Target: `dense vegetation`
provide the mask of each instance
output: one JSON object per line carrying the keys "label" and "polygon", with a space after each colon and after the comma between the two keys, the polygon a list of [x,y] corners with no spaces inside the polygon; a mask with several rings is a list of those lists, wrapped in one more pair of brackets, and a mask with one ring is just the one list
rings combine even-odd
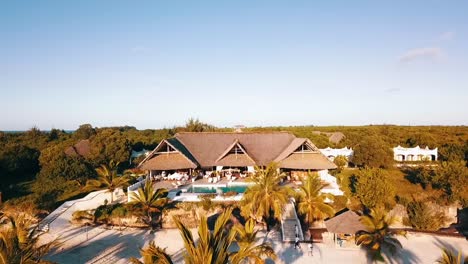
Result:
{"label": "dense vegetation", "polygon": [[[244,132],[257,131],[288,131],[299,137],[309,138],[319,147],[353,147],[356,153],[352,165],[359,169],[343,170],[343,162],[336,161],[341,164],[337,176],[346,195],[351,200],[349,204],[343,200],[340,204],[353,208],[371,208],[382,205],[389,208],[398,203],[405,205],[416,202],[432,202],[444,204],[460,201],[463,205],[467,205],[468,155],[468,126],[414,126],[373,125],[354,127],[322,127],[306,126],[284,127],[263,127],[243,128]],[[228,128],[218,128],[195,119],[189,119],[184,127],[140,130],[130,126],[116,127],[96,128],[88,124],[81,125],[76,131],[71,132],[55,129],[45,132],[35,127],[25,132],[17,133],[0,132],[0,189],[3,200],[13,205],[28,204],[49,210],[66,200],[82,196],[91,190],[89,184],[100,180],[95,168],[103,164],[108,164],[112,161],[121,163],[116,169],[119,175],[129,168],[133,168],[142,159],[131,159],[132,150],[139,151],[153,148],[162,140],[183,131],[207,132],[214,131],[234,131]],[[438,166],[425,166],[413,168],[395,168],[390,147],[397,145],[410,147],[419,146],[439,147],[439,159],[444,162],[432,163]],[[66,151],[84,140],[89,140],[87,156]],[[341,132],[345,137],[338,142],[328,138],[335,132]],[[270,218],[275,216],[258,214],[260,218]],[[423,209],[415,209],[412,214],[423,211]]]}

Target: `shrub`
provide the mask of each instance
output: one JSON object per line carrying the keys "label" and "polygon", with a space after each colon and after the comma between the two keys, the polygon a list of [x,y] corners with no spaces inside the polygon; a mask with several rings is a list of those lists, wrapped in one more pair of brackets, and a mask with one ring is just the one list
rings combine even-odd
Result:
{"label": "shrub", "polygon": [[408,217],[403,220],[406,225],[410,225],[414,228],[418,230],[431,231],[435,231],[439,229],[443,225],[446,220],[446,217],[443,212],[433,212],[426,203],[422,202],[410,202],[407,207]]}
{"label": "shrub", "polygon": [[210,209],[213,205],[212,199],[217,196],[215,195],[217,194],[203,194],[205,195],[201,195],[197,196],[201,199],[200,203],[203,209],[206,211],[210,210]]}
{"label": "shrub", "polygon": [[76,221],[87,220],[93,220],[94,216],[93,214],[86,210],[77,210],[79,211],[75,211],[72,215],[72,219]]}

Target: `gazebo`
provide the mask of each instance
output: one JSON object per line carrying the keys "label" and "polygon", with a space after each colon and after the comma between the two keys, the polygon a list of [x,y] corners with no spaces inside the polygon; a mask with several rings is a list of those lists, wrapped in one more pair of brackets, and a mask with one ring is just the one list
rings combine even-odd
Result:
{"label": "gazebo", "polygon": [[[358,231],[362,230],[366,230],[366,227],[362,224],[360,220],[360,216],[354,212],[350,210],[346,210],[331,218],[325,221],[326,228],[330,235],[330,237],[332,233],[333,242],[341,247],[350,244],[354,244],[354,236]],[[342,243],[345,242],[345,245]]]}

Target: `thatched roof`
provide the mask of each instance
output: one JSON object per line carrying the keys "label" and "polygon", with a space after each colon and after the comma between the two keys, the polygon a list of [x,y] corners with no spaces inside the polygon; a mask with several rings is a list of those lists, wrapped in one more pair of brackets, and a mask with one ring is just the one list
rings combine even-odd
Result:
{"label": "thatched roof", "polygon": [[178,133],[175,136],[193,155],[198,162],[202,167],[209,167],[216,166],[216,161],[223,152],[237,140],[246,150],[251,158],[255,161],[256,165],[262,166],[266,165],[272,161],[294,140],[295,136],[286,132],[245,133],[221,133],[217,132],[199,133]]}
{"label": "thatched roof", "polygon": [[[184,145],[180,143],[176,138],[172,138],[165,140],[161,141],[155,149],[140,163],[139,168],[145,170],[174,170],[192,168],[197,168],[198,164],[190,152],[186,149]],[[171,147],[173,150],[173,152],[160,153],[167,147]]]}
{"label": "thatched roof", "polygon": [[279,168],[298,169],[315,170],[334,169],[338,167],[335,164],[326,158],[323,154],[319,153],[310,153],[304,152],[306,153],[293,153],[286,158],[279,162]]}
{"label": "thatched roof", "polygon": [[246,154],[228,154],[218,161],[216,163],[217,166],[222,166],[241,167],[254,166],[255,162]]}
{"label": "thatched roof", "polygon": [[[310,140],[302,138],[296,138],[293,134],[285,132],[241,133],[227,133],[213,132],[197,133],[185,132],[176,134],[174,138],[168,139],[160,143],[140,165],[141,168],[149,168],[145,164],[158,155],[164,155],[159,151],[164,148],[165,144],[169,145],[197,167],[207,167],[222,166],[241,167],[258,165],[263,167],[273,161],[279,162],[282,168],[317,170],[337,168],[336,166],[320,153],[318,149]],[[307,151],[298,156],[296,151],[304,144],[307,146]],[[179,163],[178,167],[183,166]]]}
{"label": "thatched roof", "polygon": [[80,156],[85,157],[89,155],[90,153],[90,142],[87,138],[86,140],[81,140],[74,145],[69,147],[64,151],[66,155],[71,156]]}
{"label": "thatched roof", "polygon": [[325,221],[325,225],[328,231],[332,233],[349,234],[355,234],[361,230],[366,230],[366,228],[360,221],[360,217],[354,212],[349,210],[337,215],[330,219]]}
{"label": "thatched roof", "polygon": [[193,168],[198,167],[194,163],[190,162],[183,154],[179,153],[169,153],[165,154],[156,155],[142,164],[140,168],[143,170],[173,170]]}
{"label": "thatched roof", "polygon": [[[255,160],[248,154],[244,147],[240,144],[238,140],[236,139],[219,157],[216,161],[215,160],[217,166],[229,166],[238,167],[255,166],[256,164]],[[232,152],[236,147],[240,152],[238,154],[237,152],[233,153]]]}

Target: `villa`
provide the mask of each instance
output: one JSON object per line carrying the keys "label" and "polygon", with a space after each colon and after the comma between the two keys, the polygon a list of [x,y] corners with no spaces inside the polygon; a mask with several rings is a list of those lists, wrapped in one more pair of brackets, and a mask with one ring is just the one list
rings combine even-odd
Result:
{"label": "villa", "polygon": [[342,148],[336,148],[338,149],[328,147],[324,149],[319,149],[322,154],[324,155],[332,161],[338,156],[342,156],[346,157],[348,161],[351,160],[354,153],[353,149],[351,148],[346,147]]}
{"label": "villa", "polygon": [[417,146],[413,148],[407,148],[399,146],[398,146],[394,148],[393,147],[394,156],[394,160],[399,161],[436,161],[438,158],[438,150],[437,148],[433,149],[429,149],[427,145],[426,148],[421,148]]}

